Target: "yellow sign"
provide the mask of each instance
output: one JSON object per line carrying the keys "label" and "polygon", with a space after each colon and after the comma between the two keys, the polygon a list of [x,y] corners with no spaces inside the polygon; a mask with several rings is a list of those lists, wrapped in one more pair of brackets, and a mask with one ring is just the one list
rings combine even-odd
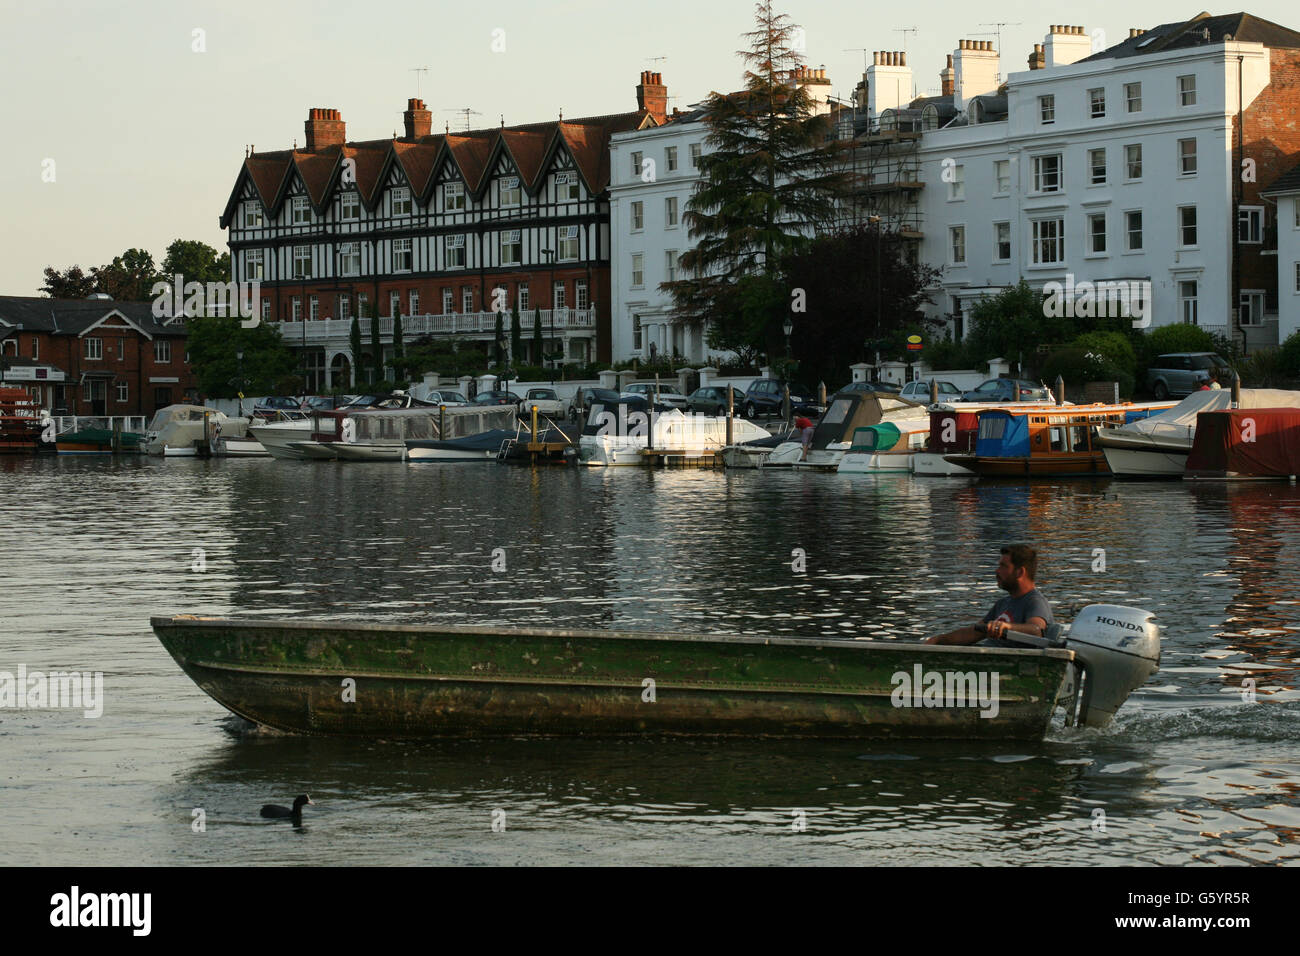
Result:
{"label": "yellow sign", "polygon": [[920,335],[912,335],[907,338],[908,343],[918,345],[922,343],[922,339]]}

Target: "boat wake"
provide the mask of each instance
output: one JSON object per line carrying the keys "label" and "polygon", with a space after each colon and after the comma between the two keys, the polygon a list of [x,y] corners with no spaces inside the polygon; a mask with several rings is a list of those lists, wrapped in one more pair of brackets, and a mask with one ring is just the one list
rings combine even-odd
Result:
{"label": "boat wake", "polygon": [[1197,707],[1174,710],[1122,712],[1105,728],[1066,728],[1056,721],[1046,738],[1049,742],[1077,743],[1093,739],[1098,741],[1143,743],[1201,738],[1224,739],[1239,739],[1251,742],[1291,742],[1295,740],[1297,723],[1300,718],[1300,701],[1261,702]]}

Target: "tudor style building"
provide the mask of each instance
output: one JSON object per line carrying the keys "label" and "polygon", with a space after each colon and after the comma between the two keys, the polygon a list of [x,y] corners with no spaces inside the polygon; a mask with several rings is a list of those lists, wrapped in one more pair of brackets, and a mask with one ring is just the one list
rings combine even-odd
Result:
{"label": "tudor style building", "polygon": [[0,296],[0,386],[26,388],[41,406],[56,415],[117,416],[149,415],[166,405],[196,399],[197,385],[187,360],[185,324],[181,320],[160,321],[152,315],[152,302],[121,302],[98,298],[82,300]]}
{"label": "tudor style building", "polygon": [[[609,139],[613,133],[656,126],[664,121],[668,94],[659,74],[644,72],[636,89],[638,109],[626,113],[474,131],[431,133],[431,113],[420,99],[408,100],[403,137],[348,143],[339,111],[313,108],[305,125],[305,148],[266,153],[248,153],[219,223],[228,231],[234,281],[261,280],[261,318],[278,324],[289,347],[302,351],[310,391],[353,382],[349,337],[352,316],[378,315],[385,356],[391,355],[393,315],[400,312],[406,342],[423,334],[484,341],[494,339],[497,305],[504,306],[504,331],[508,342],[512,307],[519,307],[525,351],[531,353],[535,310],[540,310],[545,354],[512,357],[537,364],[562,352],[567,363],[610,359]],[[363,343],[370,343],[369,323],[362,318]]]}

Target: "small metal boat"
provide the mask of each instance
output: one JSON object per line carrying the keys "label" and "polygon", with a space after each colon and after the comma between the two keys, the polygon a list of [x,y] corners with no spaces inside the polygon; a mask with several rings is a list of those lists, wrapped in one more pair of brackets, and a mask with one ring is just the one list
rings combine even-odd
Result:
{"label": "small metal boat", "polygon": [[1161,639],[1149,611],[1110,605],[1092,605],[1080,611],[1068,633],[1056,626],[1042,639],[1021,635],[1026,647],[952,646],[842,639],[448,626],[155,617],[150,622],[161,643],[199,687],[234,714],[277,730],[307,734],[389,738],[522,735],[592,736],[657,734],[774,737],[1039,739],[1046,733],[1058,704],[1066,708],[1066,722],[1100,727],[1158,668]]}

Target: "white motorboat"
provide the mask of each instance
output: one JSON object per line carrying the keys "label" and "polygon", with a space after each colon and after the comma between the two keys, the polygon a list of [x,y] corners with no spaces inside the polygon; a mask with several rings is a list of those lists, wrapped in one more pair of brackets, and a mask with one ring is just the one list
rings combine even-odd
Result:
{"label": "white motorboat", "polygon": [[[689,459],[713,458],[727,446],[728,419],[724,416],[705,416],[674,410],[652,413],[644,401],[633,399],[594,403],[579,441],[579,458],[582,463],[593,466],[646,465],[648,457],[642,453],[650,447],[650,431],[653,427],[653,449],[676,458]],[[733,445],[770,437],[767,430],[746,419],[732,418],[731,423]]]}
{"label": "white motorboat", "polygon": [[518,429],[491,429],[484,432],[458,438],[431,440],[409,440],[405,443],[406,459],[410,463],[433,462],[451,463],[466,462],[487,462],[499,460],[503,455],[507,444],[517,439],[519,434]]}
{"label": "white motorboat", "polygon": [[168,406],[157,411],[147,427],[144,449],[148,455],[166,457],[195,457],[198,453],[198,445],[210,440],[216,432],[239,437],[246,434],[247,422],[243,419],[231,419],[222,412],[196,405],[180,403]]}
{"label": "white motorboat", "polygon": [[211,445],[213,457],[237,457],[241,458],[256,457],[264,458],[271,457],[263,445],[254,438],[250,437],[237,438],[224,435],[219,435],[213,438]]}
{"label": "white motorboat", "polygon": [[252,426],[248,430],[272,458],[291,460],[306,460],[308,455],[294,446],[308,440],[315,429],[315,423],[311,418],[293,421],[284,421]]}
{"label": "white motorboat", "polygon": [[893,473],[910,473],[912,469],[912,458],[923,447],[930,434],[930,418],[926,417],[885,421],[856,429],[851,447],[843,454],[836,469],[839,474]]}
{"label": "white motorboat", "polygon": [[406,455],[406,443],[380,442],[330,442],[326,444],[340,461],[403,461]]}
{"label": "white motorboat", "polygon": [[[1181,478],[1194,442],[1198,413],[1231,408],[1232,404],[1230,389],[1196,391],[1164,413],[1120,426],[1097,428],[1096,441],[1102,450],[1111,473],[1118,478]],[[1300,391],[1269,389],[1240,389],[1239,408],[1300,408]]]}

